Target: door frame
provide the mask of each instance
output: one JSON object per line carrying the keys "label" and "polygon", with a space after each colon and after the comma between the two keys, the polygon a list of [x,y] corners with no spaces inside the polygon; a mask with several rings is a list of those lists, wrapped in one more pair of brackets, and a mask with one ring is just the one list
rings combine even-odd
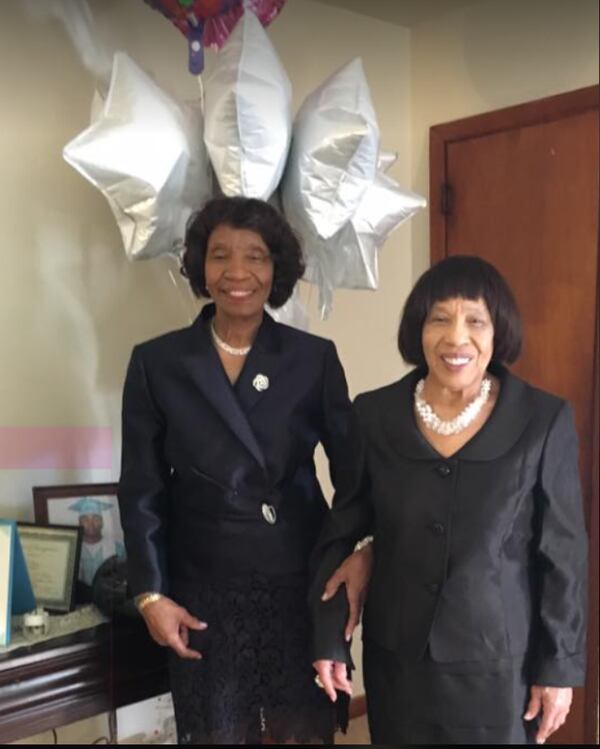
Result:
{"label": "door frame", "polygon": [[[448,196],[444,188],[447,182],[447,158],[448,146],[452,143],[511,129],[544,123],[598,109],[600,101],[599,86],[595,85],[573,91],[431,127],[429,140],[430,214],[430,259],[432,264],[446,257],[447,241],[445,203]],[[596,324],[594,358],[594,404],[592,458],[591,495],[589,505],[585,510],[590,545],[588,607],[587,664],[584,709],[584,741],[593,745],[597,740],[598,693],[599,609],[599,415],[599,340],[598,297],[596,297]],[[600,292],[600,269],[596,287]]]}

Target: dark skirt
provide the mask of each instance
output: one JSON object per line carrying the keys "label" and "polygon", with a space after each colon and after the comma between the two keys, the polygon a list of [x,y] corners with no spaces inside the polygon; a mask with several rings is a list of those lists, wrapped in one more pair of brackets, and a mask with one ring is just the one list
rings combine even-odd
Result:
{"label": "dark skirt", "polygon": [[179,744],[257,744],[266,739],[272,742],[331,743],[336,726],[348,721],[341,711],[335,708],[315,683],[310,654],[310,626],[307,602],[307,581],[302,577],[268,578],[259,574],[240,578],[203,582],[193,586],[179,585],[172,592],[173,599],[209,626],[206,631],[190,633],[190,647],[203,653],[202,660],[181,659],[173,651],[170,656],[170,675]]}
{"label": "dark skirt", "polygon": [[395,655],[372,642],[364,642],[363,660],[369,722],[372,744],[411,745],[466,744],[526,744],[535,743],[534,737],[538,721],[524,721],[522,717],[526,710],[529,698],[526,669],[522,658],[482,663],[435,663],[428,655],[420,662],[409,664],[400,662]]}

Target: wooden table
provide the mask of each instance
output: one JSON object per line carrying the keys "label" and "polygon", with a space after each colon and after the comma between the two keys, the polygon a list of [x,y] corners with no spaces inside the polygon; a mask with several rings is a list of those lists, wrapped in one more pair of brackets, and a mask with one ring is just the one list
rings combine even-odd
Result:
{"label": "wooden table", "polygon": [[105,712],[112,713],[111,738],[116,743],[114,712],[117,708],[147,699],[169,691],[166,651],[151,640],[141,619],[124,619],[62,638],[22,648],[0,658],[0,743],[5,743],[29,736]]}

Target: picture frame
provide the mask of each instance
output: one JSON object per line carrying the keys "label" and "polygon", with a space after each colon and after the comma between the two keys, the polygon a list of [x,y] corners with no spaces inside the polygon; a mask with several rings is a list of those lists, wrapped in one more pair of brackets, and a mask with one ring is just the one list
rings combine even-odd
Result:
{"label": "picture frame", "polygon": [[0,647],[4,647],[10,642],[11,628],[12,597],[13,563],[14,555],[15,533],[15,524],[4,520],[0,519]]}
{"label": "picture frame", "polygon": [[99,483],[95,484],[77,484],[33,487],[34,517],[37,524],[47,525],[80,526],[82,535],[78,577],[78,600],[82,602],[90,601],[94,576],[97,570],[106,559],[115,556],[125,559],[125,550],[117,497],[117,483]]}
{"label": "picture frame", "polygon": [[79,569],[82,534],[82,527],[62,525],[51,526],[32,523],[17,522],[17,528],[37,606],[58,613],[65,613],[74,610],[76,600],[76,586]]}

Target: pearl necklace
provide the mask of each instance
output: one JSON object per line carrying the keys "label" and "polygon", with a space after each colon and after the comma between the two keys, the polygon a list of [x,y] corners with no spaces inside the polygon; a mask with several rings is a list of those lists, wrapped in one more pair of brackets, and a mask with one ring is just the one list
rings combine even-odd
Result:
{"label": "pearl necklace", "polygon": [[251,345],[249,346],[239,348],[233,347],[228,344],[219,337],[217,333],[213,321],[211,324],[211,332],[213,339],[217,346],[227,353],[236,356],[244,356],[248,354],[252,347]]}
{"label": "pearl necklace", "polygon": [[477,418],[488,399],[490,394],[492,383],[488,377],[482,380],[479,394],[472,402],[467,405],[463,411],[450,421],[442,421],[428,403],[421,397],[424,387],[424,381],[422,378],[417,384],[414,396],[416,410],[424,425],[438,434],[446,436],[457,434],[464,430]]}

